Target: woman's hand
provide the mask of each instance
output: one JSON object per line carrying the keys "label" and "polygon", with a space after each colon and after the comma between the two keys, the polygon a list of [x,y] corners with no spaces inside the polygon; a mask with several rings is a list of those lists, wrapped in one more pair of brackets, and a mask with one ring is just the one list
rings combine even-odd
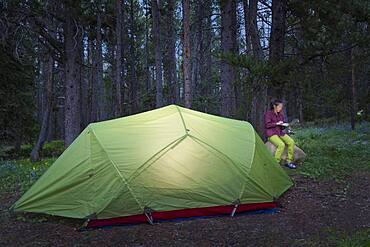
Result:
{"label": "woman's hand", "polygon": [[275,124],[277,125],[281,125],[285,122],[282,121],[280,121]]}

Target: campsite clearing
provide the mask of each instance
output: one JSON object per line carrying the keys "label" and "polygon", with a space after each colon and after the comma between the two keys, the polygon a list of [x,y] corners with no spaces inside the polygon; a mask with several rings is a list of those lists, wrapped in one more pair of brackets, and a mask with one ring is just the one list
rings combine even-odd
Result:
{"label": "campsite clearing", "polygon": [[[89,245],[110,246],[190,246],[194,245],[205,246],[347,246],[369,246],[370,232],[370,195],[369,191],[370,175],[368,142],[370,138],[369,125],[365,124],[355,132],[348,131],[348,127],[308,128],[300,130],[295,137],[299,145],[303,147],[308,156],[305,164],[296,171],[287,170],[296,184],[280,199],[282,207],[279,213],[269,214],[240,214],[233,218],[226,216],[157,223],[153,226],[146,224],[107,228],[81,232],[75,231],[84,221],[33,214],[11,214],[8,209],[30,185],[27,173],[33,171],[32,166],[26,171],[26,161],[16,161],[4,180],[8,181],[8,189],[4,188],[0,194],[1,223],[0,228],[0,246],[18,246],[22,245],[85,246]],[[36,173],[42,172],[51,162],[46,160],[47,164],[38,162],[35,168]]]}

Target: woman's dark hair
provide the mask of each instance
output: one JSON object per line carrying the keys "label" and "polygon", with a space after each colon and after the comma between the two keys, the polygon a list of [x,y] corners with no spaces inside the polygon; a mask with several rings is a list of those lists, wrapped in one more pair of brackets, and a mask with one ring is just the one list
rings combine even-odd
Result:
{"label": "woman's dark hair", "polygon": [[271,110],[274,109],[274,106],[279,106],[277,105],[284,103],[280,100],[276,99],[274,100],[272,100],[270,104],[270,108]]}

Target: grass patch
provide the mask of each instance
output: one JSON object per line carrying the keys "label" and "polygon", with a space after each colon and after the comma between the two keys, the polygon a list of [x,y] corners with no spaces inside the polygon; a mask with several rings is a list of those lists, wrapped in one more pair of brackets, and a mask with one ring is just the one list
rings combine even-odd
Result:
{"label": "grass patch", "polygon": [[370,228],[365,228],[367,229],[362,229],[358,231],[351,235],[345,233],[334,231],[331,232],[329,236],[329,242],[334,244],[335,246],[342,247],[369,247],[370,245]]}
{"label": "grass patch", "polygon": [[302,148],[307,153],[307,158],[303,165],[297,171],[300,175],[308,176],[312,178],[324,180],[328,179],[341,180],[352,173],[354,171],[370,171],[370,123],[363,123],[353,132],[348,125],[339,125],[331,127],[319,128],[312,128],[298,129],[294,138],[298,146]]}
{"label": "grass patch", "polygon": [[22,160],[0,161],[0,192],[10,192],[15,190],[19,190],[22,193],[28,189],[46,170],[57,158],[48,158],[42,160],[38,162],[32,163],[28,160]]}

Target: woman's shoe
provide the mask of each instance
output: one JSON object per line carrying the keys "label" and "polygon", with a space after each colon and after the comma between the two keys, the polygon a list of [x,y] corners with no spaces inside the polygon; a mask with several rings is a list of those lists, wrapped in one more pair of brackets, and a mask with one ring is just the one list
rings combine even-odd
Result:
{"label": "woman's shoe", "polygon": [[291,169],[296,169],[297,168],[295,164],[291,162],[290,162],[286,164],[285,165],[285,166]]}

